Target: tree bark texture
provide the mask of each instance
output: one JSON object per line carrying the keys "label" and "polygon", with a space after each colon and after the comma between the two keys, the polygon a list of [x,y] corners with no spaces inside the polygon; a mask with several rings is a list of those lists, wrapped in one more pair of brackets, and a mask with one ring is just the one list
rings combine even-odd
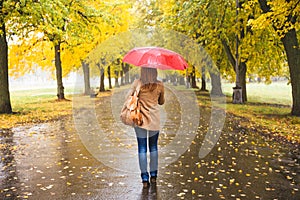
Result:
{"label": "tree bark texture", "polygon": [[100,67],[100,85],[99,92],[104,92],[105,91],[104,78],[105,80],[104,71],[103,67]]}
{"label": "tree bark texture", "polygon": [[290,75],[292,90],[292,98],[293,102],[291,114],[296,116],[300,116],[300,51],[295,29],[291,29],[281,40],[283,42],[287,57],[289,67]]}
{"label": "tree bark texture", "polygon": [[130,77],[129,70],[129,65],[125,63],[122,63],[122,68],[124,75],[124,84],[129,84],[130,83],[130,79],[129,81]]}
{"label": "tree bark texture", "polygon": [[65,99],[64,92],[64,88],[62,78],[62,66],[61,61],[60,46],[60,42],[57,43],[59,44],[55,44],[55,65],[56,71],[57,87],[57,96],[59,100]]}
{"label": "tree bark texture", "polygon": [[123,68],[121,72],[120,70],[121,83],[121,85],[124,85],[124,73]]}
{"label": "tree bark texture", "polygon": [[113,73],[115,73],[115,87],[120,87],[118,79],[119,79],[119,72],[117,70]]}
{"label": "tree bark texture", "polygon": [[243,102],[247,102],[247,90],[246,77],[247,67],[245,62],[241,62],[239,65],[239,82],[242,89],[242,100]]}
{"label": "tree bark texture", "polygon": [[0,19],[0,24],[2,33],[0,33],[0,113],[4,113],[8,114],[12,113],[12,109],[10,99],[9,87],[8,68],[8,46],[7,42],[6,37],[5,23],[1,20]]}
{"label": "tree bark texture", "polygon": [[84,95],[90,95],[91,91],[90,82],[90,73],[89,64],[84,61],[82,61],[82,66],[84,77]]}
{"label": "tree bark texture", "polygon": [[109,84],[109,89],[112,89],[112,85],[111,76],[111,68],[109,65],[107,68],[107,72]]}
{"label": "tree bark texture", "polygon": [[201,77],[201,89],[199,90],[203,91],[207,91],[206,86],[206,80],[205,71],[205,67],[202,67],[201,72],[202,72]]}
{"label": "tree bark texture", "polygon": [[[211,79],[212,90],[211,91],[211,95],[219,96],[223,96],[224,95],[222,89],[221,81],[221,77],[219,71],[219,70],[214,69],[210,66],[210,70],[209,71]],[[218,67],[218,69],[220,68],[219,65],[220,67],[220,62],[221,61],[217,60],[216,64]],[[212,65],[211,63],[208,65],[211,65]]]}
{"label": "tree bark texture", "polygon": [[195,66],[192,66],[192,71],[190,75],[191,80],[190,78],[191,82],[191,88],[198,88],[196,81],[196,71]]}
{"label": "tree bark texture", "polygon": [[219,96],[223,96],[224,95],[222,91],[221,85],[221,81],[220,74],[218,73],[210,72],[211,82],[212,86],[211,95]]}

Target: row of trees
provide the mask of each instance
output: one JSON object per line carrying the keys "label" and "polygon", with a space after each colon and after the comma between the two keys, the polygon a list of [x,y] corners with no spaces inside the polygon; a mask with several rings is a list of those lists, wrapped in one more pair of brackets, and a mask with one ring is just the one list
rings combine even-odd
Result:
{"label": "row of trees", "polygon": [[79,67],[81,63],[85,60],[89,52],[99,43],[114,34],[124,31],[128,29],[128,21],[132,21],[128,12],[129,4],[117,1],[113,3],[109,1],[102,1],[84,0],[80,1],[72,0],[55,0],[51,1],[47,0],[5,0],[0,2],[0,72],[0,113],[11,113],[12,111],[10,100],[8,80],[8,75],[19,76],[33,69],[37,66],[45,69],[49,69],[55,71],[57,83],[57,93],[58,99],[64,99],[64,89],[62,77],[66,75],[71,71]]}
{"label": "row of trees", "polygon": [[[293,104],[291,114],[300,116],[300,69],[299,26],[300,0],[241,0],[237,1],[219,0],[212,1],[208,0],[201,0],[179,1],[166,0],[161,3],[154,1],[147,1],[147,6],[140,5],[147,10],[141,13],[144,23],[148,26],[159,25],[182,32],[194,38],[199,44],[203,46],[212,57],[216,66],[225,78],[231,79],[235,79],[236,62],[238,62],[239,81],[243,90],[243,99],[247,101],[246,78],[248,74],[257,74],[269,81],[272,76],[288,76],[292,87]],[[239,56],[236,55],[236,40],[239,44]],[[147,14],[142,13],[151,13],[151,15]]]}
{"label": "row of trees", "polygon": [[[299,22],[300,0],[240,0],[237,6],[235,0],[199,0],[179,1],[169,0],[129,1],[125,3],[121,1],[110,2],[85,0],[81,1],[67,0],[27,0],[23,1],[9,0],[0,1],[0,68],[0,113],[11,113],[8,86],[8,67],[11,75],[19,76],[36,66],[55,69],[58,88],[58,98],[64,99],[62,76],[66,75],[73,70],[83,66],[85,74],[96,69],[101,75],[101,83],[104,79],[104,72],[109,66],[108,75],[111,70],[116,77],[129,70],[121,64],[112,65],[113,62],[119,62],[124,53],[135,46],[152,45],[171,47],[175,50],[186,49],[182,53],[192,65],[188,73],[205,76],[204,66],[216,67],[221,74],[209,73],[212,83],[218,83],[213,86],[212,93],[221,94],[219,85],[221,77],[235,81],[236,62],[238,62],[239,81],[243,89],[243,99],[247,101],[246,78],[249,74],[255,74],[268,80],[273,76],[285,76],[289,78],[292,87],[293,105],[291,113],[300,116],[300,77]],[[180,42],[181,35],[162,33],[161,28],[178,32],[194,40],[198,45],[203,47],[213,60],[214,64],[204,56],[201,61],[192,61],[191,52],[199,53],[203,50],[195,50],[196,46],[187,46],[185,38]],[[134,30],[133,28],[143,28],[147,32],[140,34],[134,33],[114,38],[118,33]],[[235,55],[236,41],[238,38],[239,48],[239,56]],[[85,78],[86,91],[89,91],[89,75]],[[108,45],[99,45],[108,40]],[[103,83],[99,90],[105,89]],[[159,38],[154,44],[153,38]],[[145,39],[149,35],[154,36]],[[109,44],[113,43],[117,48]]]}

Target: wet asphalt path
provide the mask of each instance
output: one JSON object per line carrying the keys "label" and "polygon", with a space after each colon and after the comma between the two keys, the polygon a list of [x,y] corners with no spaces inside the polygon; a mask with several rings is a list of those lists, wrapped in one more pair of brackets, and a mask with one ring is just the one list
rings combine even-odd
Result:
{"label": "wet asphalt path", "polygon": [[[110,112],[111,97],[107,96],[95,99],[96,116],[102,131],[109,133],[105,144],[101,144],[101,134],[95,130],[97,138],[90,132],[93,136],[89,136],[90,140],[84,140],[74,124],[75,120],[72,116],[60,121],[17,127],[10,130],[1,130],[0,144],[2,145],[0,167],[0,199],[90,199],[238,199],[263,199],[296,200],[300,199],[300,165],[299,151],[296,147],[278,143],[258,135],[257,133],[246,130],[239,126],[239,118],[227,114],[224,128],[220,138],[210,153],[204,158],[199,158],[198,154],[210,121],[211,112],[210,108],[200,107],[200,113],[199,126],[187,149],[173,162],[166,166],[160,166],[157,185],[143,190],[138,171],[135,172],[137,160],[135,155],[128,156],[120,161],[123,155],[117,148],[125,148],[135,153],[136,147],[136,142],[131,132],[131,137],[123,137],[114,124],[114,117]],[[175,117],[166,122],[160,136],[159,144],[161,148],[170,144],[176,135],[170,133],[179,130],[180,117]],[[165,113],[172,113],[172,115],[182,112],[171,94],[167,94],[170,104],[164,107]],[[79,112],[87,112],[83,107]],[[127,133],[132,131],[126,128]],[[159,159],[167,159],[166,156]],[[97,153],[93,152],[98,149]]]}

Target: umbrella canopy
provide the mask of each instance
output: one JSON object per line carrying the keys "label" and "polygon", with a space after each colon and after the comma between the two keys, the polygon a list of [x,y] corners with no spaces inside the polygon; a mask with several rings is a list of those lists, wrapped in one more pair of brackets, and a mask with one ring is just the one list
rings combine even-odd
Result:
{"label": "umbrella canopy", "polygon": [[158,47],[140,47],[138,48],[134,48],[131,50],[124,56],[123,61],[124,62],[135,65],[135,66],[144,67],[155,68],[165,70],[183,70],[187,68],[188,66],[187,62],[184,59],[181,55],[177,53],[170,50]]}

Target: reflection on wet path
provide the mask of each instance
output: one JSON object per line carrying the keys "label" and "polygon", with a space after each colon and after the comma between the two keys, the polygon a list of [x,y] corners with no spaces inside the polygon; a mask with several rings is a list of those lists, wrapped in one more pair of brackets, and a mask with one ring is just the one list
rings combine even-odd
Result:
{"label": "reflection on wet path", "polygon": [[[59,122],[20,127],[13,129],[10,137],[10,141],[6,140],[6,142],[15,141],[15,146],[16,150],[12,155],[13,160],[7,160],[7,162],[1,162],[4,166],[1,171],[0,199],[74,199],[109,199],[124,195],[134,188],[137,198],[140,194],[141,185],[134,183],[131,179],[128,183],[125,177],[129,175],[118,172],[103,165],[92,157],[81,143],[71,123],[71,118],[67,121],[63,121]],[[15,168],[14,173],[11,173],[11,165]],[[127,187],[133,183],[133,187]],[[5,175],[6,179],[1,180]],[[14,179],[18,181],[10,182]],[[115,192],[113,188],[118,188]],[[135,181],[138,178],[134,177]]]}
{"label": "reflection on wet path", "polygon": [[0,184],[5,186],[7,187],[2,189],[4,190],[0,192],[4,194],[3,195],[12,199],[16,198],[18,195],[18,178],[16,174],[16,164],[15,160],[14,151],[16,150],[16,146],[14,142],[12,137],[13,133],[9,130],[0,130],[0,159],[1,157],[0,164]]}
{"label": "reflection on wet path", "polygon": [[[17,127],[11,130],[0,130],[1,157],[0,166],[0,199],[135,199],[250,199],[282,199],[296,200],[300,199],[300,184],[299,149],[260,137],[257,133],[253,133],[245,130],[238,124],[240,119],[231,115],[227,115],[225,127],[217,144],[205,158],[201,159],[197,156],[207,130],[210,117],[210,108],[200,108],[200,124],[195,137],[187,150],[180,156],[178,160],[166,167],[161,167],[156,188],[152,186],[148,189],[142,189],[139,174],[113,169],[93,157],[81,141],[71,117],[62,121]],[[136,149],[135,139],[131,137],[121,137],[124,132],[118,132],[116,127],[111,127],[110,124],[114,119],[108,109],[102,109],[110,103],[110,96],[95,100],[98,120],[102,129],[109,130],[110,136],[108,141],[121,148],[129,148]],[[178,130],[178,121],[181,116],[176,114],[176,106],[169,105],[164,108],[166,113],[172,113],[173,119],[166,117],[169,121],[165,121],[165,128],[162,132],[159,144],[161,148],[170,144],[174,137],[173,131]],[[132,168],[134,164],[133,160],[128,159],[128,163],[122,168]],[[101,148],[108,144],[99,144],[95,142],[96,148]],[[115,150],[109,153],[117,155],[121,153]],[[99,155],[107,153],[99,151]]]}

